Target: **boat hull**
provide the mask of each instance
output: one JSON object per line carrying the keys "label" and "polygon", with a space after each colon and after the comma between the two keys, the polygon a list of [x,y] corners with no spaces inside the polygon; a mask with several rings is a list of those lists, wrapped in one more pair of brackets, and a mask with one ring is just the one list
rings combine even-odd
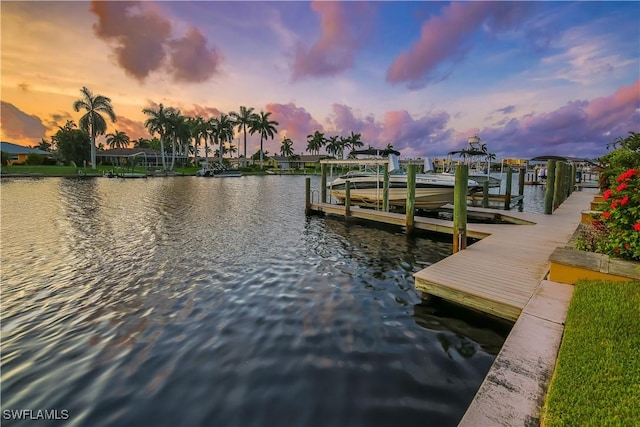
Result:
{"label": "boat hull", "polygon": [[[350,196],[351,204],[365,206],[381,206],[383,199],[383,176],[362,174],[358,175],[344,176],[333,181],[330,185],[331,194],[339,200],[343,204],[346,197],[346,181],[350,181]],[[416,177],[415,204],[416,208],[425,209],[435,209],[446,204],[453,202],[454,196],[455,177],[447,177],[437,174],[421,174]],[[405,207],[407,196],[407,175],[390,175],[389,180],[388,200],[391,207]],[[468,186],[477,186],[476,182],[470,181]]]}
{"label": "boat hull", "polygon": [[[415,207],[421,209],[436,209],[442,206],[453,202],[454,196],[454,191],[453,187],[443,187],[441,188],[416,188],[415,193]],[[351,204],[356,205],[370,207],[382,207],[383,195],[383,189],[369,188],[371,189],[350,189],[350,198]],[[389,188],[389,206],[398,207],[406,207],[407,197],[407,188]],[[333,189],[331,193],[340,203],[344,203],[346,196],[345,190]]]}

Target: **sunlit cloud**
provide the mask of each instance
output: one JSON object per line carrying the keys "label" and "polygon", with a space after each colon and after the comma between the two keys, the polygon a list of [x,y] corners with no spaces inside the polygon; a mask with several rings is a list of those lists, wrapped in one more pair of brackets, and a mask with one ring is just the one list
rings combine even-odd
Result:
{"label": "sunlit cloud", "polygon": [[369,21],[372,14],[372,6],[367,3],[353,2],[332,2],[316,1],[311,4],[312,9],[320,16],[322,33],[317,41],[307,48],[302,43],[297,46],[293,65],[292,80],[297,80],[309,77],[321,77],[334,76],[354,66],[355,54],[364,44],[369,37],[370,31]]}
{"label": "sunlit cloud", "polygon": [[516,25],[521,24],[521,18],[527,14],[528,3],[504,2],[453,2],[443,8],[441,15],[433,16],[422,26],[420,38],[409,50],[402,53],[395,59],[387,71],[386,80],[391,83],[405,83],[411,88],[417,88],[422,87],[429,83],[440,81],[447,78],[453,69],[444,67],[448,62],[450,66],[463,60],[469,49],[471,35],[482,27],[488,32],[498,32],[507,30]]}
{"label": "sunlit cloud", "polygon": [[4,101],[0,101],[1,106],[0,117],[0,128],[3,139],[12,139],[25,140],[29,139],[38,140],[45,137],[47,129],[43,123],[41,118],[35,115],[31,115],[24,112],[12,104]]}
{"label": "sunlit cloud", "polygon": [[91,1],[91,11],[99,18],[94,27],[96,35],[110,44],[119,66],[129,75],[143,82],[153,71],[166,69],[176,82],[203,82],[215,75],[222,60],[222,55],[216,48],[207,48],[207,40],[197,28],[191,27],[183,37],[175,38],[170,21],[146,3],[134,1],[128,2],[115,2]]}

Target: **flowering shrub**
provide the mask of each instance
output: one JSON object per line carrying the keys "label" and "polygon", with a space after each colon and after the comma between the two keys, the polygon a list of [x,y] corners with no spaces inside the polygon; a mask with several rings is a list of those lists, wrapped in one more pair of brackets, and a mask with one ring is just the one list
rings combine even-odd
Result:
{"label": "flowering shrub", "polygon": [[636,169],[630,169],[617,176],[614,185],[602,194],[606,204],[599,219],[594,220],[592,229],[580,240],[578,245],[590,246],[598,252],[625,259],[634,260],[640,260],[640,172]]}

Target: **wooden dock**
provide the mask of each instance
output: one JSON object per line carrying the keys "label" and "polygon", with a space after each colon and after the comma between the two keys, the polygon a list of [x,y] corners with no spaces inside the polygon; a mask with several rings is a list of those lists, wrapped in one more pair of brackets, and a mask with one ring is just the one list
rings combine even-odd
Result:
{"label": "wooden dock", "polygon": [[[406,226],[406,214],[386,212],[351,206],[348,218],[352,218],[398,226]],[[494,209],[468,207],[469,217],[475,213],[479,216],[485,218],[493,217],[505,220],[509,217],[514,224],[534,224],[535,215],[524,213],[504,211],[498,211]],[[453,221],[443,219],[414,216],[414,229],[447,234],[453,234]],[[467,236],[476,239],[482,239],[502,230],[510,229],[515,232],[514,227],[519,227],[518,225],[506,224],[481,224],[467,223]],[[325,203],[312,203],[310,207],[312,212],[320,213],[345,217],[345,206],[341,205]],[[445,210],[451,210],[453,205],[446,205]]]}
{"label": "wooden dock", "polygon": [[[549,257],[556,247],[566,245],[581,221],[581,211],[588,209],[593,198],[594,194],[590,192],[574,192],[552,215],[530,214],[536,225],[528,226],[494,225],[489,229],[482,228],[491,235],[429,267],[414,274],[416,289],[474,309],[513,321],[517,319],[538,286],[547,274],[549,267]],[[469,224],[470,229],[477,224]]]}

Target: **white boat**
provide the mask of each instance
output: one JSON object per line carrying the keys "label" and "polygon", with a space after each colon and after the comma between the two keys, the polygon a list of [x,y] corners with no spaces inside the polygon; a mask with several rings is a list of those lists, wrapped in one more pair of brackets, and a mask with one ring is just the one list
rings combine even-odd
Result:
{"label": "white boat", "polygon": [[467,139],[468,144],[467,148],[462,150],[454,151],[449,152],[445,161],[443,170],[443,174],[452,176],[455,172],[455,164],[466,164],[469,169],[469,179],[476,181],[482,186],[485,181],[488,181],[490,188],[500,187],[501,180],[495,177],[490,176],[491,161],[494,155],[488,152],[486,144],[481,143],[479,136],[475,135]]}
{"label": "white boat", "polygon": [[[335,179],[328,184],[331,194],[342,204],[346,197],[346,181],[350,181],[350,199],[352,204],[362,206],[381,207],[383,198],[384,182],[384,175],[381,171],[368,169],[360,171],[351,171]],[[435,209],[446,204],[453,202],[454,196],[455,176],[437,173],[416,174],[415,207],[421,209]],[[398,207],[405,207],[407,196],[407,181],[408,175],[397,168],[397,157],[389,154],[389,161],[390,165],[388,198],[389,206]],[[468,180],[467,188],[474,191],[482,186],[473,180]]]}
{"label": "white boat", "polygon": [[215,165],[214,167],[210,167],[204,166],[196,172],[196,176],[201,177],[241,177],[242,173],[238,170],[225,168],[224,166]]}

